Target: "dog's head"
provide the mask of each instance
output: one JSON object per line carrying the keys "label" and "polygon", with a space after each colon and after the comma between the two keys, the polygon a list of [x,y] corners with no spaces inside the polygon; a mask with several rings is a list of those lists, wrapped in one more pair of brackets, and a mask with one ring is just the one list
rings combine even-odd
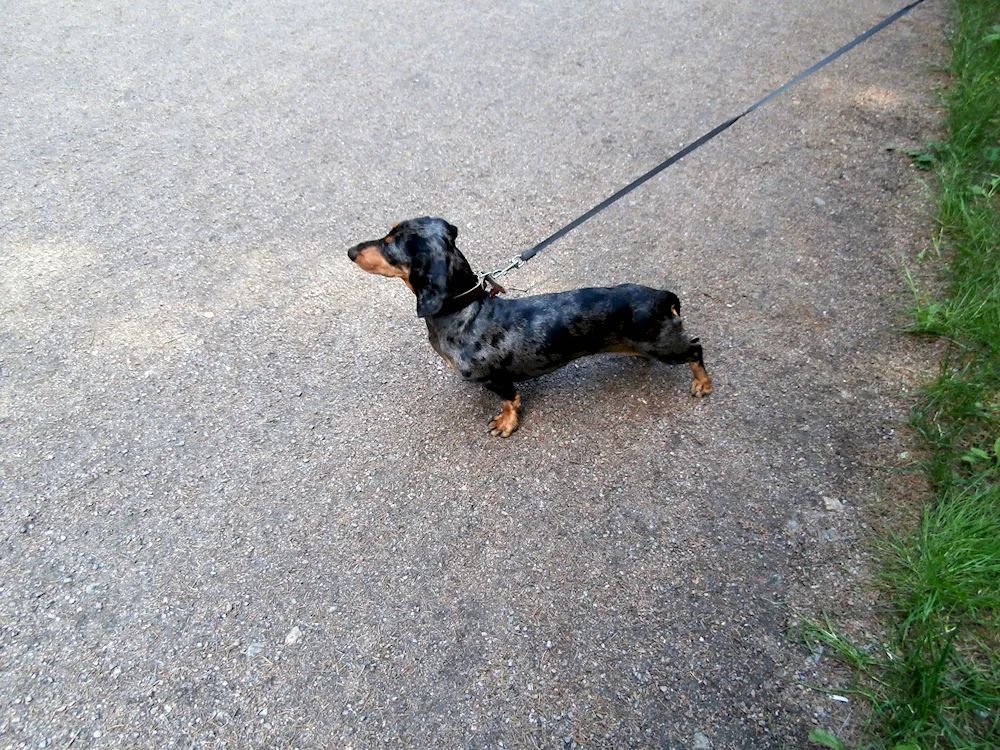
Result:
{"label": "dog's head", "polygon": [[380,239],[361,243],[349,249],[347,256],[365,272],[392,278],[401,278],[417,296],[417,317],[427,317],[438,313],[449,296],[462,293],[475,283],[477,278],[465,258],[455,247],[458,229],[442,219],[424,217],[405,221],[395,225],[388,235]]}

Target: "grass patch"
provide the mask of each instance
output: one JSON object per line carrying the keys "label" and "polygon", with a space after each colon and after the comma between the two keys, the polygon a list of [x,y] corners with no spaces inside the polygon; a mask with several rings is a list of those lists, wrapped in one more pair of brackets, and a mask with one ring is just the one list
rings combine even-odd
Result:
{"label": "grass patch", "polygon": [[[916,529],[883,539],[880,581],[890,606],[890,628],[882,645],[861,647],[844,636],[830,620],[806,627],[806,642],[834,653],[854,669],[853,693],[867,697],[872,709],[866,748],[981,749],[1000,747],[1000,0],[957,0],[957,15],[951,40],[951,84],[947,92],[947,139],[910,155],[916,165],[935,172],[936,216],[943,240],[934,256],[942,260],[946,293],[936,296],[922,292],[908,274],[916,303],[911,331],[945,338],[951,343],[937,377],[923,390],[912,422],[928,456],[924,465],[933,493]],[[815,743],[836,748],[840,740],[820,730],[810,737]]]}
{"label": "grass patch", "polygon": [[1000,739],[1000,655],[997,625],[1000,609],[1000,487],[991,484],[978,490],[956,489],[924,510],[918,530],[884,542],[882,582],[892,605],[893,622],[885,644],[861,646],[842,634],[831,620],[806,626],[805,639],[812,649],[822,648],[853,668],[854,678],[850,692],[866,698],[872,709],[867,748],[996,748]]}

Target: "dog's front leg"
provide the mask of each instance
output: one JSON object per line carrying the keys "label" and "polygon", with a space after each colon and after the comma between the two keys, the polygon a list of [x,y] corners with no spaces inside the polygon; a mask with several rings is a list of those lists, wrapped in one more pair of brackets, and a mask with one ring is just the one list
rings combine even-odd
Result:
{"label": "dog's front leg", "polygon": [[521,399],[512,382],[492,380],[484,384],[488,389],[500,396],[503,400],[501,413],[492,419],[488,426],[492,435],[507,438],[518,428],[518,413],[521,403]]}

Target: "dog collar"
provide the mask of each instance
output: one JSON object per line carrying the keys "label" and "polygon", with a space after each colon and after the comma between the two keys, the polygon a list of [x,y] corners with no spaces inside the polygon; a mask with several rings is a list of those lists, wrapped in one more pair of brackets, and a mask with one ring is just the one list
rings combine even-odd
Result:
{"label": "dog collar", "polygon": [[435,314],[435,316],[443,316],[452,314],[461,310],[477,301],[481,301],[491,296],[483,287],[483,282],[479,281],[475,286],[466,291],[450,297],[446,299],[440,311]]}

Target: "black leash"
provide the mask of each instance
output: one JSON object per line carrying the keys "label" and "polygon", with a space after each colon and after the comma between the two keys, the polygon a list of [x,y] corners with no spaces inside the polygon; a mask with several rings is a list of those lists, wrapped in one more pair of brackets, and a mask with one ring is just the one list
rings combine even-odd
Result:
{"label": "black leash", "polygon": [[522,265],[544,249],[684,157],[726,130],[738,121],[825,66],[870,37],[908,13],[925,0],[916,0],[880,22],[752,105],[740,114],[727,120],[671,156],[667,159],[530,249],[513,259],[507,267],[487,274],[483,274],[483,278],[492,282],[494,278]]}

